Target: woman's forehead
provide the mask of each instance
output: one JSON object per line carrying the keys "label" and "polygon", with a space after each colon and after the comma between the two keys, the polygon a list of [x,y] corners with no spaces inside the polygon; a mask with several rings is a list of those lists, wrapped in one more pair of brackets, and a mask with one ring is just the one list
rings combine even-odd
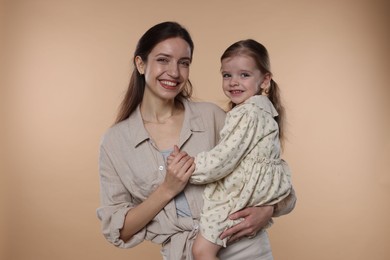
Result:
{"label": "woman's forehead", "polygon": [[170,56],[174,57],[189,58],[191,57],[191,49],[188,43],[183,39],[179,37],[174,37],[176,38],[169,38],[158,43],[153,49],[151,53],[153,56],[160,55]]}

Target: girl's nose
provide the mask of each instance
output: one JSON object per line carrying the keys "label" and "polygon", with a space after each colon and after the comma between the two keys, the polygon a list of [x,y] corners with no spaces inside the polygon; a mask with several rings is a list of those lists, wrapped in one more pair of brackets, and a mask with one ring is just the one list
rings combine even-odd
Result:
{"label": "girl's nose", "polygon": [[239,86],[239,85],[238,81],[232,78],[230,82],[230,84],[232,87]]}

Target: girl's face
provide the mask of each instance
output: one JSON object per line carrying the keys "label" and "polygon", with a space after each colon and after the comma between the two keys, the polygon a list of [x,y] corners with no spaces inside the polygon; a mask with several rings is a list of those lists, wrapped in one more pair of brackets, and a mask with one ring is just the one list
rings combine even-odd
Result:
{"label": "girl's face", "polygon": [[255,95],[260,94],[260,87],[264,79],[264,76],[256,65],[256,64],[252,57],[245,55],[236,55],[231,57],[223,59],[221,63],[221,71],[223,79],[222,87],[225,94],[233,103],[237,105],[241,104],[249,98]]}
{"label": "girl's face", "polygon": [[157,44],[152,50],[148,56],[146,62],[142,60],[138,55],[135,59],[138,71],[145,76],[145,80],[146,84],[145,89],[145,95],[151,95],[164,100],[173,99],[179,94],[189,78],[189,69],[191,61],[191,49],[187,42],[181,38],[169,38]]}

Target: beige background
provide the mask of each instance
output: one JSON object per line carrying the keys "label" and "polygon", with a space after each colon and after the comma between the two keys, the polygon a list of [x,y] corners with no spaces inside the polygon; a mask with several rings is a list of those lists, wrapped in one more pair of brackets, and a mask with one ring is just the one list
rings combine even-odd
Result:
{"label": "beige background", "polygon": [[99,182],[97,168],[98,146],[101,135],[112,123],[128,82],[131,69],[130,60],[136,42],[144,31],[157,22],[175,20],[186,26],[192,35],[196,46],[191,74],[197,99],[215,102],[222,106],[226,101],[220,89],[219,56],[228,45],[239,39],[253,38],[265,44],[269,49],[275,79],[281,86],[288,113],[288,139],[284,156],[292,166],[294,183],[299,199],[295,212],[277,220],[270,232],[275,260],[370,259],[381,260],[390,259],[390,180],[389,173],[390,145],[389,86],[390,6],[386,0],[284,1],[247,0],[237,1],[220,0],[206,1],[169,0],[164,1],[102,0],[2,0],[0,4],[1,91],[0,96],[1,127],[0,174],[0,259],[10,260],[87,259],[159,259],[158,246],[145,243],[131,250],[119,250],[103,240],[95,211],[99,204]]}

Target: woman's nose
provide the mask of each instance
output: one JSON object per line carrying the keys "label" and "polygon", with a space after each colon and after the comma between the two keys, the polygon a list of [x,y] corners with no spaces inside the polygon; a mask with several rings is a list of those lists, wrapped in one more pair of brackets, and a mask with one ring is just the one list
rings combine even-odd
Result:
{"label": "woman's nose", "polygon": [[168,75],[172,77],[177,78],[179,75],[179,69],[177,64],[171,63],[169,66],[168,71]]}

